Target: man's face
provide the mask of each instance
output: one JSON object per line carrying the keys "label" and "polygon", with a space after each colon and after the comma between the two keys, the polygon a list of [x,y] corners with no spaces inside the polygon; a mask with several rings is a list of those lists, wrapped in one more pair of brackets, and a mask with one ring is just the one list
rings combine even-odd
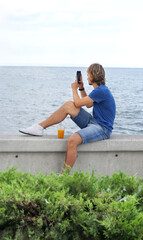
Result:
{"label": "man's face", "polygon": [[94,84],[92,82],[93,78],[91,74],[89,73],[87,73],[87,77],[88,83],[90,85]]}

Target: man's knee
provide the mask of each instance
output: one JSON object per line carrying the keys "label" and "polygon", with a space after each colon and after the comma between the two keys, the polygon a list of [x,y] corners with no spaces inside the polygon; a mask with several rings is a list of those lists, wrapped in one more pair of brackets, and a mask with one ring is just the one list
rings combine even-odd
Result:
{"label": "man's knee", "polygon": [[68,140],[68,148],[74,148],[81,144],[82,143],[82,139],[80,135],[77,133],[75,133],[71,136],[70,137]]}
{"label": "man's knee", "polygon": [[68,101],[64,103],[63,108],[67,109],[71,109],[71,108],[75,107],[74,102],[72,101]]}
{"label": "man's knee", "polygon": [[76,147],[75,139],[71,136],[68,140],[68,145],[67,143],[68,147],[68,148],[72,148]]}
{"label": "man's knee", "polygon": [[63,110],[64,111],[69,114],[72,118],[76,116],[78,113],[80,109],[81,108],[77,108],[74,103],[73,101],[68,101],[62,106]]}

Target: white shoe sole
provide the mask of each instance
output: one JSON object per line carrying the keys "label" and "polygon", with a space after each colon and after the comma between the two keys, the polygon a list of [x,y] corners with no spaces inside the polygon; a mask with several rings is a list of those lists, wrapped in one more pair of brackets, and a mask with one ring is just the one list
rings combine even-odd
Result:
{"label": "white shoe sole", "polygon": [[30,133],[19,130],[20,133],[26,134],[32,136],[39,136],[39,137],[44,135],[38,135],[34,134],[36,135]]}

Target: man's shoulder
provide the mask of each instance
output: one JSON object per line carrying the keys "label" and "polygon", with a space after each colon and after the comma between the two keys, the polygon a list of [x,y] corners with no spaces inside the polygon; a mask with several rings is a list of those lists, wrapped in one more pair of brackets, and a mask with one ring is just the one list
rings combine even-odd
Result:
{"label": "man's shoulder", "polygon": [[104,85],[100,85],[99,87],[99,91],[104,92],[106,94],[111,93],[110,88],[109,90],[108,86]]}
{"label": "man's shoulder", "polygon": [[95,95],[104,93],[106,90],[107,89],[109,89],[105,87],[107,86],[103,85],[101,85],[99,86],[96,88],[95,88],[91,91],[89,95],[92,94],[90,95]]}
{"label": "man's shoulder", "polygon": [[95,92],[98,91],[96,92],[100,92],[104,93],[105,91],[105,93],[109,91],[110,91],[108,87],[105,85],[101,84],[100,86],[95,89],[94,88]]}

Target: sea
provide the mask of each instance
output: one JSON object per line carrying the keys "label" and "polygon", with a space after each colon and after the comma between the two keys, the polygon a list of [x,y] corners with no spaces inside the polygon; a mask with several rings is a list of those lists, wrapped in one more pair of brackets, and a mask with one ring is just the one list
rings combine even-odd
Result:
{"label": "sea", "polygon": [[[18,130],[24,127],[28,127],[36,123],[43,121],[67,101],[73,100],[72,94],[71,83],[75,81],[76,71],[78,70],[82,72],[84,84],[87,94],[89,94],[93,89],[93,87],[88,85],[87,76],[87,68],[85,67],[29,67],[12,67],[9,66],[5,67],[0,67],[0,134],[12,135],[16,135],[20,134]],[[143,68],[105,68],[106,76],[106,84],[111,91],[116,101],[116,116],[113,131],[114,134],[143,134]],[[62,123],[65,128],[65,134],[70,135],[79,129],[72,121],[68,115],[67,117]],[[57,135],[57,124],[48,128],[44,131],[44,135]],[[88,112],[92,113],[92,108],[88,108],[84,107]]]}

